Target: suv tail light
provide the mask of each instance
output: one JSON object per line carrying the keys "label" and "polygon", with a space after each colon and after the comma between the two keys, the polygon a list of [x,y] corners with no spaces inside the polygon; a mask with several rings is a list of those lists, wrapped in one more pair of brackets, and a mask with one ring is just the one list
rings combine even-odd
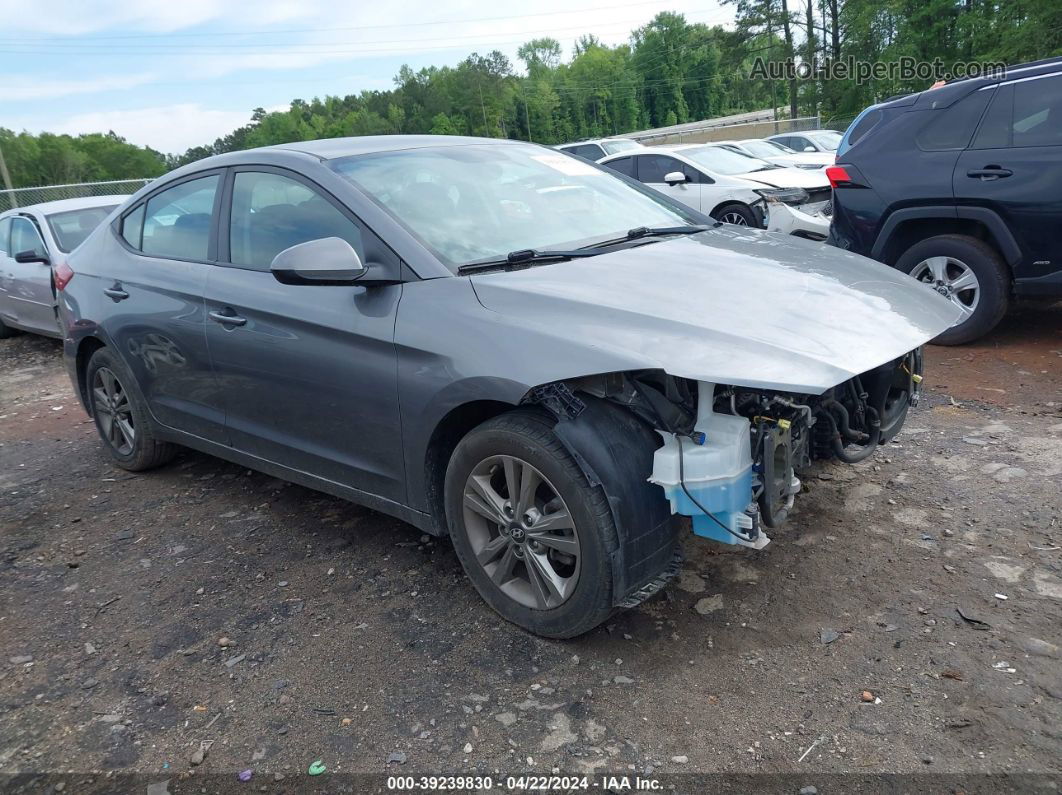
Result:
{"label": "suv tail light", "polygon": [[843,185],[850,185],[853,181],[845,167],[840,165],[831,165],[826,167],[825,172],[832,188],[836,188]]}
{"label": "suv tail light", "polygon": [[65,260],[60,262],[53,268],[53,273],[56,289],[62,292],[76,274]]}

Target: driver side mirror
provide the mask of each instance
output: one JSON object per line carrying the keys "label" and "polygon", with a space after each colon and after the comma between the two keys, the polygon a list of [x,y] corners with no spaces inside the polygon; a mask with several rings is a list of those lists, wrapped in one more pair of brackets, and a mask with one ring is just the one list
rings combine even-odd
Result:
{"label": "driver side mirror", "polygon": [[664,177],[664,182],[670,186],[671,186],[688,182],[688,177],[683,172],[677,171],[666,173]]}
{"label": "driver side mirror", "polygon": [[274,257],[270,269],[276,279],[284,284],[318,285],[350,285],[363,277],[368,270],[353,247],[345,240],[335,237],[329,237],[304,242],[283,250]]}
{"label": "driver side mirror", "polygon": [[15,254],[14,258],[17,263],[40,263],[46,265],[50,265],[50,259],[46,254],[40,253],[33,250],[26,250]]}
{"label": "driver side mirror", "polygon": [[810,145],[808,145],[802,150],[806,153],[814,153],[817,151],[814,146]]}

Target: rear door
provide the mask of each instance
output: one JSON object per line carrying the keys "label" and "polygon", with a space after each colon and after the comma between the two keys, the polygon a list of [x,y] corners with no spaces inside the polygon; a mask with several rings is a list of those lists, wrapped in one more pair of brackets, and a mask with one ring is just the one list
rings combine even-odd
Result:
{"label": "rear door", "polygon": [[107,309],[100,325],[134,373],[154,417],[163,425],[219,443],[225,440],[223,407],[206,348],[203,288],[216,253],[215,223],[223,171],[202,172],[166,185],[126,211],[118,222],[114,256],[99,264],[98,286]]}
{"label": "rear door", "polygon": [[22,263],[15,261],[17,253],[28,252],[47,258],[49,254],[35,219],[28,215],[17,215],[11,218],[10,251],[7,263],[8,277],[8,299],[19,326],[24,329],[56,336],[58,332],[50,261]]}
{"label": "rear door", "polygon": [[969,148],[960,155],[953,176],[955,198],[960,205],[985,206],[995,211],[1005,222],[1022,250],[1022,278],[1043,276],[1062,269],[1062,237],[1059,233],[1062,215],[1062,74],[1056,73],[1005,83],[994,90],[995,95]]}
{"label": "rear door", "polygon": [[234,168],[221,225],[222,262],[212,269],[207,284],[207,335],[212,361],[225,397],[227,427],[233,446],[252,455],[392,500],[405,501],[404,474],[401,452],[394,325],[402,286],[338,286],[281,284],[269,270],[276,253],[299,243],[332,236],[347,240],[366,264],[379,265],[398,276],[402,265],[387,246],[335,199],[300,175],[283,169],[253,166]]}
{"label": "rear door", "polygon": [[[700,171],[670,155],[649,152],[636,155],[637,180],[699,211],[702,210],[702,184],[708,179]],[[680,172],[686,176],[686,182],[668,184],[663,178],[673,172]]]}

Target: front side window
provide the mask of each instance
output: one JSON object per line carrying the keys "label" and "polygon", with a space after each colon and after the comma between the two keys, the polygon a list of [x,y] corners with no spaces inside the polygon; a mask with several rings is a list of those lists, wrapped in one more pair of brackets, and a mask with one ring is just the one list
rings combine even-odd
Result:
{"label": "front side window", "polygon": [[535,145],[502,143],[417,148],[330,160],[329,166],[369,196],[450,267],[501,257],[522,249],[558,249],[592,244],[622,236],[630,229],[641,226],[674,226],[693,222],[694,218],[674,203],[647,190],[630,184],[605,169]]}
{"label": "front side window", "polygon": [[275,173],[261,172],[237,172],[234,181],[230,227],[230,259],[233,264],[266,271],[278,253],[297,244],[329,237],[337,237],[346,241],[365,259],[360,228],[319,193],[299,181]]}
{"label": "front side window", "polygon": [[153,196],[147,200],[143,224],[141,250],[148,255],[180,259],[203,261],[208,258],[209,244],[215,196],[220,181],[217,174],[181,183]]}
{"label": "front side window", "polygon": [[815,148],[808,139],[795,136],[788,139],[787,145],[794,149],[796,152],[803,152],[809,149],[816,151]]}
{"label": "front side window", "polygon": [[61,252],[68,253],[81,244],[84,240],[110,213],[116,205],[93,207],[52,214],[45,217],[48,223],[57,246]]}
{"label": "front side window", "polygon": [[684,174],[689,182],[697,182],[697,173],[693,168],[671,156],[663,155],[648,154],[637,156],[637,168],[639,181],[648,184],[657,184],[664,183],[666,175],[673,172],[679,172]]}
{"label": "front side window", "polygon": [[47,251],[36,226],[32,221],[24,217],[17,217],[12,219],[11,236],[11,256],[28,251],[40,256],[46,256]]}

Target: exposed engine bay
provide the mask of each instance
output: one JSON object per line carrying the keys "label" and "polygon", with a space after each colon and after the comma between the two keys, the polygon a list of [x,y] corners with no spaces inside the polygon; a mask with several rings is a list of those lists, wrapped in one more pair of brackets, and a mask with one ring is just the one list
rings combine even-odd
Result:
{"label": "exposed engine bay", "polygon": [[761,548],[769,542],[763,528],[775,528],[787,519],[801,486],[799,476],[817,459],[838,459],[850,464],[864,460],[901,429],[909,406],[917,404],[922,376],[922,354],[920,348],[817,394],[799,394],[714,384],[678,378],[655,371],[607,374],[553,385],[533,399],[550,405],[556,415],[571,414],[578,391],[624,406],[660,435],[663,443],[655,452],[651,481],[663,487],[673,513],[691,516],[694,533],[723,542]]}

